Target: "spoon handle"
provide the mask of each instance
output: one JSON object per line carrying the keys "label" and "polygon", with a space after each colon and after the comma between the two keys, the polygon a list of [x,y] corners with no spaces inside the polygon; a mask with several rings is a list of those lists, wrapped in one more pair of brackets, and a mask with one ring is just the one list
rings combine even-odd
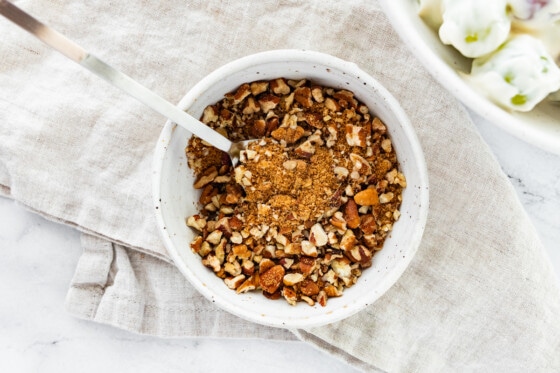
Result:
{"label": "spoon handle", "polygon": [[150,90],[123,73],[110,66],[61,34],[47,26],[6,0],[0,0],[0,13],[5,17],[64,55],[125,92],[164,116],[221,150],[228,152],[232,146],[231,141]]}

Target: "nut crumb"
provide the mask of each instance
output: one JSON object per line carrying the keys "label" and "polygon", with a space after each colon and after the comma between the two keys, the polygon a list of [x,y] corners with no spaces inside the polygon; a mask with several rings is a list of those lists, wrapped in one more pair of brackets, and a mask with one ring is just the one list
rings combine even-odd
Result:
{"label": "nut crumb", "polygon": [[384,241],[401,215],[399,209],[407,178],[400,172],[395,151],[384,123],[378,118],[349,91],[324,87],[307,80],[288,80],[280,78],[269,81],[257,81],[244,84],[204,110],[201,120],[233,141],[256,139],[241,153],[239,166],[233,168],[227,155],[194,136],[190,140],[185,150],[189,165],[196,177],[193,187],[201,190],[198,213],[185,219],[186,225],[197,232],[190,249],[201,256],[202,263],[224,281],[225,285],[239,293],[259,290],[268,299],[283,299],[291,305],[303,302],[311,306],[325,306],[329,298],[342,296],[345,289],[356,283],[362,272],[370,266],[375,252],[382,249]]}

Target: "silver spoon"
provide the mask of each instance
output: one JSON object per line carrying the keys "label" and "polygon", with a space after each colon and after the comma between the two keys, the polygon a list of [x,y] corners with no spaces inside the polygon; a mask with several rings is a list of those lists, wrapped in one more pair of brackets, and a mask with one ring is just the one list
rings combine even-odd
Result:
{"label": "silver spoon", "polygon": [[61,34],[45,25],[13,4],[6,0],[0,0],[0,14],[30,33],[54,49],[133,97],[217,148],[229,154],[233,165],[237,163],[240,151],[246,148],[248,140],[234,143],[222,135],[169,102],[123,73],[113,68]]}

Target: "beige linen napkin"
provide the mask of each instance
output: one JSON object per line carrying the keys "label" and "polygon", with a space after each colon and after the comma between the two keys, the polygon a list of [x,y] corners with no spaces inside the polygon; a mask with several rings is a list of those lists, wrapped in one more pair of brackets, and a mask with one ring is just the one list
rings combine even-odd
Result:
{"label": "beige linen napkin", "polygon": [[431,208],[425,235],[419,251],[402,278],[379,301],[349,319],[324,327],[289,332],[252,324],[217,309],[195,292],[171,263],[156,231],[150,196],[151,164],[154,144],[165,120],[49,49],[0,18],[0,192],[51,219],[69,224],[83,231],[83,253],[67,296],[67,307],[71,314],[137,332],[163,336],[225,336],[291,339],[294,335],[365,370],[410,371],[560,371],[560,292],[536,234],[507,180],[461,106],[427,74],[396,36],[375,1],[324,2],[320,1],[183,1],[110,3],[30,0],[18,4],[71,37],[98,56],[146,84],[171,101],[178,102],[184,93],[210,71],[233,59],[258,51],[281,48],[304,48],[328,53],[354,62],[380,80],[401,102],[411,119],[425,151],[431,186]]}

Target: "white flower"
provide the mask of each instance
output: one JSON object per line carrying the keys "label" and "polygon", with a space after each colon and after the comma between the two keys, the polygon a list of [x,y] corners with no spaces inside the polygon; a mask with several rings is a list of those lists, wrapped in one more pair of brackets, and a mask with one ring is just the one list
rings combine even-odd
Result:
{"label": "white flower", "polygon": [[560,18],[560,0],[507,0],[512,13],[515,18],[530,27],[540,27],[545,26]]}
{"label": "white flower", "polygon": [[452,45],[462,54],[467,57],[476,58],[492,52],[505,42],[508,37],[511,26],[511,20],[508,14],[508,5],[506,0],[443,0],[443,23],[439,29],[439,36],[443,43]]}
{"label": "white flower", "polygon": [[503,107],[518,111],[529,111],[549,94],[560,89],[560,68],[555,64],[553,59],[547,51],[541,41],[528,35],[519,35],[509,40],[495,52],[487,56],[475,59],[472,66],[471,75],[472,81],[487,94],[489,98]]}
{"label": "white flower", "polygon": [[542,41],[549,52],[553,56],[560,62],[560,0],[508,0],[512,18],[512,28],[518,32],[529,33]]}

